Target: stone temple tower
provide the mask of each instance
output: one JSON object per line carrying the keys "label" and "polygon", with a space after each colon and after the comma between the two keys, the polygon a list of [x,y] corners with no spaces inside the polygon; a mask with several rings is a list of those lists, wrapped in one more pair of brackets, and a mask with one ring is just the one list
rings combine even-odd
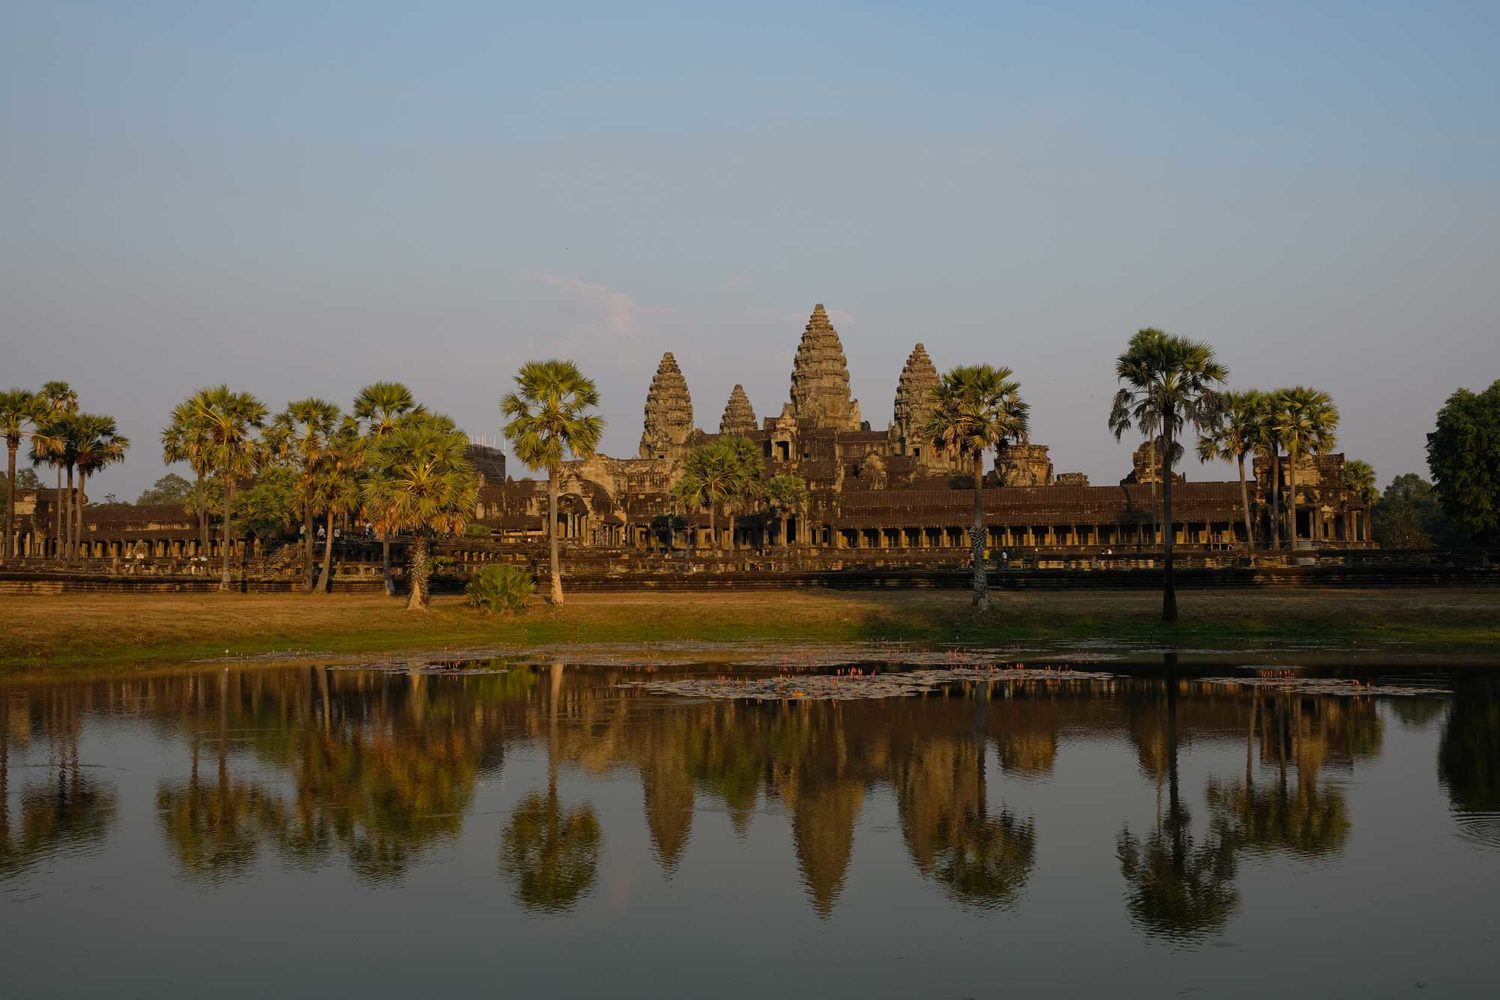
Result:
{"label": "stone temple tower", "polygon": [[668,352],[663,355],[649,389],[644,410],[644,428],[639,450],[640,457],[674,459],[685,453],[687,442],[693,430],[693,412],[687,383],[672,353]]}
{"label": "stone temple tower", "polygon": [[749,399],[742,385],[735,384],[722,416],[720,426],[720,434],[733,435],[749,435],[757,429],[756,417]]}
{"label": "stone temple tower", "polygon": [[862,427],[858,402],[852,399],[847,361],[838,336],[822,304],[816,304],[806,327],[797,351],[791,376],[791,392],[794,414],[799,425],[858,431]]}
{"label": "stone temple tower", "polygon": [[923,344],[918,343],[909,356],[899,378],[893,408],[894,418],[891,435],[899,454],[918,457],[929,465],[941,465],[931,444],[925,440],[924,430],[932,412],[931,394],[938,384],[939,376]]}

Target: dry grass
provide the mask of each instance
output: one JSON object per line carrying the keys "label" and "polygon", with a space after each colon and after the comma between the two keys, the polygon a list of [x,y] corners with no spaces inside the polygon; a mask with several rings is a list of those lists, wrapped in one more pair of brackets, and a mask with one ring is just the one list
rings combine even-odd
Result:
{"label": "dry grass", "polygon": [[457,598],[439,598],[428,614],[405,612],[398,601],[367,595],[125,595],[7,596],[0,599],[0,668],[103,666],[173,662],[226,654],[335,653],[565,643],[693,640],[718,643],[760,640],[825,642],[877,640],[989,643],[1065,640],[1226,646],[1317,643],[1326,645],[1421,644],[1423,649],[1500,653],[1500,591],[1479,589],[1295,590],[1183,592],[1181,624],[1167,628],[1158,621],[1159,597],[1151,592],[1068,591],[1000,593],[994,614],[980,617],[969,612],[966,593],[955,591],[847,592],[801,591],[575,594],[561,610],[539,604],[520,618],[493,617],[470,610]]}

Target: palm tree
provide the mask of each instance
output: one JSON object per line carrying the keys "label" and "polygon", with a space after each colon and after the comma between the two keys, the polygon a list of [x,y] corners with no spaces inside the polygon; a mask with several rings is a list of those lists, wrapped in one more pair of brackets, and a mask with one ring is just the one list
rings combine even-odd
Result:
{"label": "palm tree", "polygon": [[272,450],[281,458],[292,462],[296,471],[296,489],[303,520],[303,592],[311,592],[314,588],[314,517],[317,511],[315,502],[320,465],[339,422],[340,412],[336,404],[317,398],[308,398],[290,403],[274,420],[267,438]]}
{"label": "palm tree", "polygon": [[1200,460],[1232,460],[1237,463],[1247,547],[1254,549],[1254,536],[1245,467],[1245,458],[1256,450],[1261,427],[1260,410],[1260,393],[1253,389],[1239,392],[1227,392],[1220,395],[1220,406],[1212,421],[1204,428],[1198,442],[1198,453]]}
{"label": "palm tree", "polygon": [[1218,408],[1218,397],[1214,387],[1226,380],[1229,370],[1215,359],[1213,350],[1208,344],[1150,328],[1137,331],[1116,363],[1117,380],[1122,383],[1113,400],[1108,424],[1118,439],[1133,426],[1149,428],[1162,436],[1164,552],[1163,622],[1177,621],[1177,612],[1173,566],[1174,529],[1172,511],[1173,464],[1179,436],[1187,425],[1200,430],[1211,423]]}
{"label": "palm tree", "polygon": [[1376,484],[1376,472],[1370,464],[1362,460],[1355,459],[1346,461],[1343,468],[1342,480],[1345,488],[1356,495],[1368,506],[1372,507],[1379,499],[1380,494]]}
{"label": "palm tree", "polygon": [[[696,448],[688,454],[684,464],[685,472],[672,489],[674,499],[686,509],[706,510],[709,515],[711,544],[716,550],[723,547],[717,528],[717,513],[721,505],[728,512],[741,509],[760,491],[761,457],[753,443],[743,437],[723,437]],[[733,514],[730,513],[731,525],[730,535],[733,539]]]}
{"label": "palm tree", "polygon": [[206,438],[206,466],[218,480],[223,490],[222,569],[220,590],[231,589],[231,542],[233,535],[233,510],[236,488],[239,481],[252,475],[263,460],[264,449],[254,432],[264,426],[268,413],[263,403],[252,394],[233,391],[226,385],[200,390],[191,400],[195,413],[192,424],[201,425]]}
{"label": "palm tree", "polygon": [[366,447],[357,423],[353,418],[346,418],[329,440],[319,460],[314,494],[325,512],[326,521],[323,566],[316,588],[319,593],[327,593],[331,585],[333,550],[334,522],[336,515],[357,510],[360,505],[360,472],[366,460]]}
{"label": "palm tree", "polygon": [[74,416],[72,422],[76,436],[73,448],[75,464],[78,472],[78,492],[80,501],[76,508],[75,544],[81,544],[83,527],[83,498],[85,494],[87,478],[108,466],[122,461],[131,442],[119,433],[115,419],[109,416],[82,413]]}
{"label": "palm tree", "polygon": [[210,448],[212,443],[210,422],[205,418],[205,394],[209,390],[201,390],[197,394],[181,402],[172,410],[167,427],[161,433],[164,464],[186,462],[195,474],[195,487],[187,509],[198,517],[199,529],[199,552],[206,560],[209,550],[209,521],[211,506],[206,502],[208,491],[207,481],[211,473]]}
{"label": "palm tree", "polygon": [[766,502],[773,515],[779,517],[781,545],[786,546],[791,544],[788,534],[789,515],[793,513],[801,514],[806,509],[809,498],[809,488],[806,480],[799,476],[787,474],[773,476],[765,483],[763,489]]}
{"label": "palm tree", "polygon": [[1008,444],[1026,440],[1029,429],[1029,406],[1020,396],[1020,385],[1010,368],[981,364],[956,367],[944,374],[932,394],[932,412],[924,433],[934,446],[971,463],[973,476],[973,520],[971,542],[973,574],[973,606],[986,611],[991,607],[984,564],[985,526],[982,497],[985,453]]}
{"label": "palm tree", "polygon": [[[424,412],[423,408],[415,402],[412,393],[404,384],[395,382],[376,382],[363,388],[356,397],[353,410],[355,417],[363,423],[367,440],[372,441],[385,437],[394,431],[401,417],[412,412]],[[382,533],[383,585],[388,596],[394,593],[390,554],[390,536]]]}
{"label": "palm tree", "polygon": [[604,419],[588,412],[599,405],[599,393],[593,381],[584,376],[573,361],[553,360],[526,362],[515,377],[517,389],[500,400],[501,412],[510,420],[503,429],[518,458],[531,468],[548,470],[549,519],[548,524],[552,604],[560,606],[564,603],[557,531],[558,477],[566,451],[578,459],[594,456],[604,429]]}
{"label": "palm tree", "polygon": [[63,490],[63,444],[58,423],[61,416],[78,412],[78,395],[66,381],[47,381],[39,394],[46,403],[47,416],[43,426],[39,427],[32,437],[31,460],[33,464],[47,464],[54,467],[56,474],[56,489],[53,503],[55,556],[61,558],[63,554],[62,542],[63,524],[68,499]]}
{"label": "palm tree", "polygon": [[[1288,547],[1295,550],[1297,535],[1297,512],[1296,473],[1298,459],[1303,456],[1321,454],[1334,446],[1339,413],[1331,398],[1326,392],[1302,386],[1297,386],[1279,391],[1276,407],[1281,440],[1287,450],[1288,494]],[[1309,540],[1316,540],[1316,527],[1310,519]]]}
{"label": "palm tree", "polygon": [[0,393],[0,433],[5,439],[7,451],[6,509],[2,544],[0,544],[0,558],[9,559],[14,555],[15,539],[15,502],[16,456],[22,439],[33,433],[46,417],[45,402],[33,392],[17,388]]}
{"label": "palm tree", "polygon": [[364,508],[376,529],[386,535],[401,531],[413,533],[410,572],[411,588],[407,610],[425,610],[428,594],[430,534],[460,534],[477,505],[479,476],[467,458],[468,439],[447,416],[423,412],[408,414],[389,435],[376,440],[365,457],[367,468],[362,494]]}
{"label": "palm tree", "polygon": [[1260,393],[1256,401],[1256,411],[1258,419],[1255,453],[1268,463],[1269,473],[1268,504],[1268,518],[1270,526],[1269,549],[1276,550],[1280,548],[1281,525],[1281,474],[1280,457],[1282,446],[1277,403],[1281,390]]}

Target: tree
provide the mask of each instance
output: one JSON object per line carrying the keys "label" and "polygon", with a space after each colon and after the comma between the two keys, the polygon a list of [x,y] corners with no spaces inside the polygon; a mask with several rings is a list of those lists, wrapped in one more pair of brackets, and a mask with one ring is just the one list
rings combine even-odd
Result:
{"label": "tree", "polygon": [[1461,533],[1453,523],[1439,501],[1430,483],[1415,474],[1407,473],[1394,478],[1372,509],[1373,538],[1384,549],[1421,549],[1454,544],[1461,539]]}
{"label": "tree", "polygon": [[429,540],[433,534],[460,534],[475,509],[478,497],[478,475],[467,458],[467,438],[446,416],[424,412],[407,414],[391,433],[374,441],[365,457],[367,473],[362,486],[363,505],[375,529],[387,535],[396,532],[412,532],[409,578],[411,582],[407,610],[425,610],[428,599]]}
{"label": "tree", "polygon": [[267,437],[272,449],[279,458],[290,463],[296,474],[296,488],[303,524],[301,547],[303,563],[303,592],[311,592],[314,588],[314,518],[319,509],[317,499],[320,465],[340,419],[340,411],[336,404],[317,398],[308,398],[289,403],[286,409],[275,418]]}
{"label": "tree", "polygon": [[[1334,446],[1339,413],[1328,393],[1303,386],[1279,390],[1275,405],[1278,415],[1280,438],[1287,451],[1288,493],[1288,518],[1287,535],[1289,548],[1295,549],[1297,536],[1297,461],[1304,456],[1321,454]],[[1316,526],[1310,520],[1309,541],[1316,540]]]}
{"label": "tree", "polygon": [[986,453],[1008,444],[1026,440],[1029,430],[1029,406],[1020,395],[1020,385],[1010,368],[982,364],[956,367],[943,375],[931,395],[932,410],[924,433],[934,447],[971,464],[973,480],[973,520],[971,536],[973,607],[989,611],[991,604],[984,564],[986,530],[983,507],[984,460]]}
{"label": "tree", "polygon": [[[363,425],[368,444],[386,436],[394,431],[401,417],[409,413],[424,410],[415,401],[409,389],[403,384],[395,382],[376,382],[363,388],[355,399],[353,411],[355,416]],[[390,537],[382,533],[383,584],[388,596],[394,594],[394,584],[391,570]]]}
{"label": "tree", "polygon": [[1456,525],[1480,544],[1494,544],[1500,540],[1500,379],[1479,394],[1462,388],[1451,395],[1437,415],[1437,426],[1427,439],[1428,462],[1436,494]]}
{"label": "tree", "polygon": [[54,499],[54,534],[57,558],[64,556],[63,533],[65,510],[70,498],[63,490],[64,453],[58,422],[65,414],[77,413],[79,400],[76,392],[66,381],[50,381],[45,383],[40,394],[46,403],[47,415],[45,422],[33,435],[31,459],[34,464],[46,463],[53,466],[56,472],[57,493]]}
{"label": "tree", "polygon": [[526,362],[515,377],[517,389],[500,400],[501,412],[509,419],[503,430],[517,457],[532,469],[547,469],[549,510],[548,529],[552,604],[560,606],[564,603],[557,531],[558,477],[566,452],[578,459],[594,456],[605,425],[602,418],[589,412],[600,404],[598,389],[572,361],[552,360]]}
{"label": "tree", "polygon": [[1270,528],[1269,548],[1275,550],[1280,548],[1281,523],[1281,488],[1280,457],[1283,446],[1280,427],[1279,410],[1277,405],[1278,391],[1260,393],[1257,400],[1258,429],[1255,453],[1269,464],[1268,517]]}
{"label": "tree", "polygon": [[14,555],[16,531],[15,513],[16,455],[22,440],[34,432],[45,419],[45,404],[35,393],[18,388],[0,393],[0,436],[4,437],[7,451],[6,490],[6,505],[3,542],[0,546],[0,558],[9,559]]}
{"label": "tree", "polygon": [[1118,439],[1133,426],[1156,430],[1164,440],[1163,475],[1163,517],[1164,525],[1163,622],[1178,620],[1173,567],[1174,526],[1172,511],[1174,446],[1186,426],[1200,430],[1212,424],[1220,404],[1215,387],[1225,382],[1229,370],[1215,359],[1213,350],[1208,344],[1150,328],[1137,331],[1116,363],[1117,380],[1122,384],[1114,398],[1108,423]]}
{"label": "tree", "polygon": [[1354,494],[1368,506],[1373,508],[1380,496],[1376,483],[1376,472],[1368,462],[1356,459],[1346,461],[1343,468],[1342,481],[1345,488]]}
{"label": "tree", "polygon": [[328,442],[318,464],[314,495],[325,513],[326,522],[322,571],[316,589],[320,593],[329,592],[332,576],[334,522],[336,515],[357,510],[360,505],[360,472],[366,460],[366,444],[360,433],[358,423],[352,418],[346,418]]}
{"label": "tree", "polygon": [[298,519],[301,509],[300,499],[297,492],[297,475],[294,469],[278,464],[268,464],[259,470],[247,488],[238,493],[235,509],[236,520],[263,544],[266,540],[283,537]]}
{"label": "tree", "polygon": [[149,506],[185,504],[194,486],[186,479],[174,473],[168,473],[139,495],[135,503],[139,506]]}
{"label": "tree", "polygon": [[1247,547],[1253,549],[1255,543],[1245,465],[1245,458],[1256,450],[1261,430],[1261,394],[1254,390],[1221,393],[1219,406],[1199,438],[1198,453],[1200,460],[1231,460],[1237,463]]}
{"label": "tree", "polygon": [[801,515],[806,509],[809,498],[809,486],[801,476],[782,474],[773,477],[766,482],[763,489],[765,500],[773,515],[779,518],[781,543],[784,546],[791,544],[787,531],[789,515],[795,513]]}
{"label": "tree", "polygon": [[167,427],[161,433],[164,464],[186,462],[195,475],[194,493],[197,497],[188,502],[189,511],[197,516],[199,524],[199,551],[206,560],[209,550],[209,528],[210,506],[204,502],[208,491],[207,484],[212,468],[210,457],[210,424],[205,415],[205,394],[210,390],[202,390],[180,403],[172,410]]}
{"label": "tree", "polygon": [[264,426],[268,413],[263,403],[252,394],[232,391],[226,384],[200,391],[190,401],[194,410],[191,426],[203,429],[205,464],[223,488],[222,569],[220,590],[231,589],[231,542],[233,535],[233,509],[238,482],[254,475],[263,460],[263,446],[254,433]]}
{"label": "tree", "polygon": [[[76,436],[73,448],[78,475],[78,494],[84,497],[88,477],[96,474],[108,466],[122,461],[131,442],[119,433],[115,419],[106,415],[90,414],[77,414],[72,422]],[[81,502],[76,507],[76,521],[75,542],[82,543],[83,506]]]}
{"label": "tree", "polygon": [[723,548],[717,530],[717,512],[722,507],[730,519],[731,546],[734,532],[734,512],[743,510],[761,494],[762,458],[754,443],[740,436],[724,436],[691,450],[684,463],[685,472],[673,488],[674,499],[687,508],[707,510],[710,520],[710,534],[714,549]]}

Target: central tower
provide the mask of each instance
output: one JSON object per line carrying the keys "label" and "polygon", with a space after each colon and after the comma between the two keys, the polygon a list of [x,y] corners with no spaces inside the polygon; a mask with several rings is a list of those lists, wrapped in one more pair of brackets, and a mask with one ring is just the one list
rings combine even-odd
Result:
{"label": "central tower", "polygon": [[799,425],[856,431],[862,427],[858,401],[852,399],[847,361],[836,330],[831,324],[824,306],[817,303],[806,326],[797,351],[791,376],[791,392],[793,412]]}

